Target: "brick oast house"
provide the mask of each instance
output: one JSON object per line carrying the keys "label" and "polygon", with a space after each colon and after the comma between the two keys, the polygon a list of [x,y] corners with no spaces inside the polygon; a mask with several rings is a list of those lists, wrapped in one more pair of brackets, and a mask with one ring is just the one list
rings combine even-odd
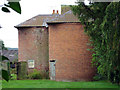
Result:
{"label": "brick oast house", "polygon": [[[77,17],[73,15],[72,11],[70,10],[62,14],[55,13],[55,11],[53,11],[53,14],[47,15],[39,15],[32,18],[16,26],[14,26],[18,29],[19,37],[19,47],[18,60],[20,61],[24,61],[33,60],[34,64],[34,66],[33,68],[29,68],[28,66],[28,71],[35,69],[45,71],[49,70],[50,79],[52,80],[61,81],[77,81],[82,80],[87,81],[92,80],[94,75],[95,75],[95,68],[92,67],[91,63],[92,53],[86,49],[90,48],[92,48],[86,44],[89,43],[89,38],[84,32],[84,31],[83,27]],[[65,10],[60,10],[63,11]]]}

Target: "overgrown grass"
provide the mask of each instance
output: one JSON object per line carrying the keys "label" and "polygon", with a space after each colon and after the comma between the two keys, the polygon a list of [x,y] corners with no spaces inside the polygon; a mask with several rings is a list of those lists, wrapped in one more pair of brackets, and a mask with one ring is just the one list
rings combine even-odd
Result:
{"label": "overgrown grass", "polygon": [[105,81],[101,81],[87,82],[60,82],[48,80],[10,80],[9,82],[3,81],[2,86],[2,88],[120,88],[120,86],[119,86],[115,84],[113,84],[109,82]]}

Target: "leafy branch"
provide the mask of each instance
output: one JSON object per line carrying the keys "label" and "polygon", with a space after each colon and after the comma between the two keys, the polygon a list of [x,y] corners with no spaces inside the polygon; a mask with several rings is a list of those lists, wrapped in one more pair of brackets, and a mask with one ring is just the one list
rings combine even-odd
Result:
{"label": "leafy branch", "polygon": [[21,7],[19,2],[9,2],[8,0],[8,3],[0,6],[1,7],[3,7],[0,9],[4,12],[10,13],[8,12],[10,12],[9,8],[13,9],[15,11],[20,14],[21,14]]}

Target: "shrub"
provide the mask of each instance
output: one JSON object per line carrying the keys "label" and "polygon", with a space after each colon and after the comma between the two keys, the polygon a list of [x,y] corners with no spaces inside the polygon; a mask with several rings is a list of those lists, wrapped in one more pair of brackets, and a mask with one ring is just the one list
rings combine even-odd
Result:
{"label": "shrub", "polygon": [[32,71],[29,75],[28,73],[28,78],[31,79],[48,79],[48,75],[49,77],[48,73],[47,73],[43,71],[39,71],[35,69],[34,68],[33,73]]}
{"label": "shrub", "polygon": [[101,75],[97,73],[93,78],[95,81],[104,80],[107,78],[105,77],[104,77]]}
{"label": "shrub", "polygon": [[27,66],[27,62],[25,61],[20,61],[22,62],[17,62],[17,78],[18,80],[22,80],[27,79],[27,69],[28,71]]}
{"label": "shrub", "polygon": [[47,71],[41,71],[42,75],[42,79],[49,79],[49,71],[45,72]]}
{"label": "shrub", "polygon": [[12,74],[16,74],[17,73],[16,68],[12,69],[11,67],[10,72]]}
{"label": "shrub", "polygon": [[17,75],[15,74],[11,74],[11,78],[9,79],[14,80],[18,79],[17,78]]}

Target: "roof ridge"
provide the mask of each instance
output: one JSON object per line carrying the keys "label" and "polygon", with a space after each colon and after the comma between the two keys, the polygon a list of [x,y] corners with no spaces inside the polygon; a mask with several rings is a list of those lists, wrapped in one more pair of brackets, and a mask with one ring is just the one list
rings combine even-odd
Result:
{"label": "roof ridge", "polygon": [[72,10],[70,10],[68,11],[61,15],[69,14],[67,13],[71,12],[72,14]]}
{"label": "roof ridge", "polygon": [[62,14],[40,14],[29,19],[23,22],[16,26],[14,27],[18,28],[16,27],[20,28],[18,27],[32,26],[44,26],[48,27],[48,24],[46,23],[57,22],[55,23],[60,22],[80,22],[77,17],[73,14],[72,10],[70,10],[68,11],[61,15]]}
{"label": "roof ridge", "polygon": [[70,10],[66,12],[65,13],[54,18],[48,21],[49,22],[56,20],[60,19],[58,18],[62,18],[62,17],[70,12],[72,12],[72,10]]}

